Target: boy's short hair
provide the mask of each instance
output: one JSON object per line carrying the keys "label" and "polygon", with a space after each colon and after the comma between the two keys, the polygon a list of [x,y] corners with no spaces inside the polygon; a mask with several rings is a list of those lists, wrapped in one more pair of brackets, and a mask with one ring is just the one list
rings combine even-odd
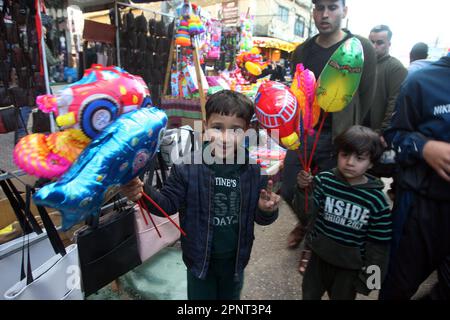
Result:
{"label": "boy's short hair", "polygon": [[206,120],[208,120],[211,115],[215,113],[227,116],[231,116],[235,115],[236,117],[244,119],[248,127],[254,114],[254,105],[252,101],[246,96],[238,92],[229,90],[224,90],[211,95],[208,99],[205,107],[206,111]]}
{"label": "boy's short hair", "polygon": [[369,128],[360,125],[356,125],[349,128],[335,138],[334,142],[337,152],[355,153],[359,155],[369,153],[370,159],[372,163],[375,163],[381,156],[384,150],[381,142],[380,137],[376,132]]}

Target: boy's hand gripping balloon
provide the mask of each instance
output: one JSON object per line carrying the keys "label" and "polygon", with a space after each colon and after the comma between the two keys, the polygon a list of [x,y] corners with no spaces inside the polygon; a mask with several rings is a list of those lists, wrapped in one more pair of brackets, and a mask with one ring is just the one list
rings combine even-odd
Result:
{"label": "boy's hand gripping balloon", "polygon": [[[296,98],[289,88],[283,84],[274,81],[270,81],[261,85],[255,98],[255,112],[259,122],[268,132],[270,136],[276,140],[279,138],[282,145],[286,148],[291,150],[295,150],[299,148],[301,139],[300,134],[300,128],[298,106]],[[274,131],[274,130],[278,130],[278,137]]]}
{"label": "boy's hand gripping balloon", "polygon": [[119,188],[141,174],[158,149],[166,128],[167,118],[165,113],[155,108],[142,108],[142,109],[123,115],[116,121],[107,127],[82,153],[77,160],[65,174],[56,182],[43,187],[33,197],[36,204],[58,209],[63,214],[63,229],[66,230],[90,216],[97,216],[103,203],[117,193]]}

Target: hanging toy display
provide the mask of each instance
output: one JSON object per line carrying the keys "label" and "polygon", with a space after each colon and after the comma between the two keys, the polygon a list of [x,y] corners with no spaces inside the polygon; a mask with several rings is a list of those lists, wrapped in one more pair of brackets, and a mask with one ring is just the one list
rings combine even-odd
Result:
{"label": "hanging toy display", "polygon": [[271,137],[278,142],[278,139],[285,148],[291,150],[297,150],[300,146],[301,142],[300,123],[297,99],[288,87],[280,83],[272,81],[268,81],[260,86],[255,98],[255,113],[258,120],[262,127],[266,129]]}
{"label": "hanging toy display", "polygon": [[253,45],[253,17],[248,17],[242,16],[241,19],[241,34],[240,51],[249,51],[252,49]]}
{"label": "hanging toy display", "polygon": [[208,41],[208,47],[207,58],[213,60],[218,60],[220,57],[220,50],[222,34],[222,29],[220,25],[220,21],[210,19],[212,20],[209,20],[207,25],[208,27],[208,31],[207,35]]}
{"label": "hanging toy display", "polygon": [[199,16],[197,15],[191,14],[189,20],[188,19],[188,24],[189,34],[192,36],[198,35],[203,33],[206,31],[204,26]]}
{"label": "hanging toy display", "polygon": [[191,38],[197,35],[204,33],[206,30],[197,12],[198,12],[199,8],[195,4],[187,3],[183,4],[180,10],[179,23],[175,37],[176,44],[184,47],[188,47],[192,45],[192,41]]}
{"label": "hanging toy display", "polygon": [[188,47],[192,45],[189,30],[189,21],[184,16],[180,17],[179,25],[177,29],[177,32],[175,36],[176,41],[175,39],[177,45],[184,47]]}
{"label": "hanging toy display", "polygon": [[120,187],[141,174],[158,149],[165,131],[167,120],[166,113],[156,108],[144,108],[123,115],[109,126],[94,140],[84,149],[78,159],[58,181],[44,186],[33,197],[35,204],[57,209],[61,212],[63,219],[63,230],[66,230],[90,216],[97,216],[103,203],[117,193]]}

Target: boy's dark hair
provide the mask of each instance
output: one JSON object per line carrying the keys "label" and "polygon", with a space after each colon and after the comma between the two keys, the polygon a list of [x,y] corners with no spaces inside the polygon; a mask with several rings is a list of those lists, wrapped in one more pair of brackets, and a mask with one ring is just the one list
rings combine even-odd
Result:
{"label": "boy's dark hair", "polygon": [[235,115],[236,117],[241,118],[245,120],[248,127],[254,114],[254,105],[252,101],[246,96],[238,92],[229,90],[224,90],[211,95],[208,100],[205,107],[206,111],[206,120],[208,120],[211,115],[215,113],[227,116],[231,116]]}
{"label": "boy's dark hair", "polygon": [[376,132],[369,128],[360,125],[356,125],[351,127],[339,135],[335,138],[334,143],[338,152],[355,153],[359,155],[369,153],[370,159],[372,163],[375,163],[381,156],[384,150],[381,142],[380,137]]}
{"label": "boy's dark hair", "polygon": [[379,25],[375,27],[371,30],[371,33],[377,33],[387,31],[388,36],[388,40],[391,41],[393,34],[390,28],[386,25]]}

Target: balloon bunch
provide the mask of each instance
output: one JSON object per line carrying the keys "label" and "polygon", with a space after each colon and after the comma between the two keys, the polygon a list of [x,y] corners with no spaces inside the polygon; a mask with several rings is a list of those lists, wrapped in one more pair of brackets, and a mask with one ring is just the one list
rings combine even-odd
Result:
{"label": "balloon bunch", "polygon": [[167,121],[167,116],[163,111],[154,108],[144,108],[124,114],[102,131],[99,136],[86,147],[75,162],[66,173],[55,182],[42,187],[33,197],[36,204],[58,209],[62,213],[63,221],[63,229],[66,230],[90,216],[97,216],[103,203],[116,194],[121,186],[127,183],[142,173],[158,149],[165,132]]}
{"label": "balloon bunch", "polygon": [[58,178],[67,171],[83,150],[105,127],[116,120],[120,113],[126,113],[144,106],[151,105],[148,88],[140,77],[131,75],[122,69],[113,66],[105,67],[98,65],[93,65],[91,69],[86,70],[81,80],[68,86],[55,95],[42,95],[37,97],[36,104],[40,110],[47,113],[52,112],[56,115],[56,123],[65,130],[48,135],[42,134],[34,134],[23,137],[16,145],[13,153],[15,164],[28,174],[49,179]]}
{"label": "balloon bunch", "polygon": [[[260,87],[255,100],[255,113],[260,123],[268,132],[271,137],[277,141],[279,140],[284,147],[298,152],[300,161],[305,171],[310,172],[312,161],[326,118],[330,112],[338,112],[344,109],[351,101],[359,85],[361,79],[364,61],[363,48],[358,38],[352,37],[343,43],[333,54],[316,82],[314,74],[309,70],[305,69],[303,65],[298,65],[295,73],[291,90],[281,84],[271,81]],[[307,137],[314,135],[314,128],[320,120],[320,124],[309,157],[307,153]],[[303,138],[304,154],[300,153],[301,138]],[[305,212],[307,212],[307,193],[305,189]],[[325,111],[320,118],[320,109]]]}
{"label": "balloon bunch", "polygon": [[359,86],[362,74],[364,62],[364,54],[362,45],[359,39],[352,37],[344,42],[333,54],[325,67],[322,71],[316,85],[315,98],[315,102],[324,112],[319,127],[309,160],[306,167],[310,168],[317,144],[327,116],[331,113],[342,111],[348,105],[349,105]]}

